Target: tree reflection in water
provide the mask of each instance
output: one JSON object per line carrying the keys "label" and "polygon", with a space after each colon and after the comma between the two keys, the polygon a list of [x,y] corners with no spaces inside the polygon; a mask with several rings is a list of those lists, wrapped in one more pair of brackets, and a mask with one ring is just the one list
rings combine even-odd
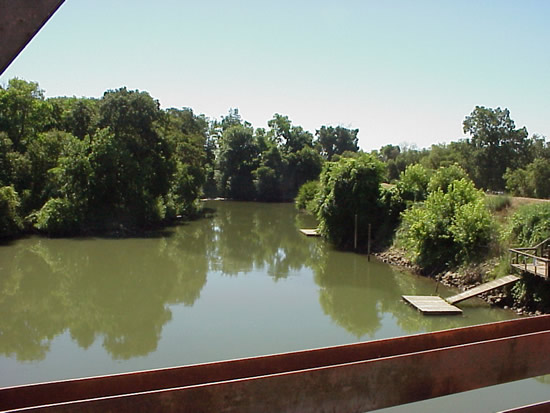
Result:
{"label": "tree reflection in water", "polygon": [[[162,328],[172,317],[168,304],[181,303],[192,306],[206,282],[207,260],[205,254],[206,232],[194,232],[192,242],[183,231],[168,242],[166,238],[115,240],[111,239],[53,240],[34,238],[20,241],[14,249],[0,249],[0,262],[9,264],[2,269],[0,281],[0,352],[8,356],[15,355],[18,360],[39,360],[44,358],[53,339],[66,330],[83,349],[91,346],[98,337],[102,337],[102,344],[114,359],[124,359],[147,354],[156,349]],[[182,253],[183,245],[187,248],[188,253]]]}
{"label": "tree reflection in water", "polygon": [[[286,288],[298,288],[291,277],[299,276],[301,291],[314,290],[318,285],[320,307],[303,309],[313,316],[320,327],[326,329],[323,313],[357,339],[384,337],[383,325],[391,318],[396,326],[392,333],[428,331],[508,318],[508,314],[487,308],[475,309],[476,317],[425,317],[402,302],[402,294],[433,295],[435,284],[428,280],[415,277],[373,260],[369,263],[364,255],[336,251],[322,240],[307,238],[298,232],[298,228],[316,226],[311,218],[295,211],[292,205],[225,202],[206,203],[215,209],[208,217],[167,230],[165,234],[143,238],[111,239],[51,239],[27,238],[0,249],[0,354],[20,360],[43,360],[55,337],[67,332],[79,346],[86,349],[99,341],[113,359],[123,360],[146,355],[157,349],[164,327],[172,318],[172,305],[193,306],[199,299],[210,273],[213,279],[229,281],[224,277],[253,272],[260,277],[267,276]],[[251,308],[263,297],[248,289],[246,295],[254,298]],[[269,316],[275,317],[279,307],[273,307]],[[201,312],[197,319],[215,320],[216,316],[201,318]],[[438,293],[452,295],[441,287]],[[292,304],[300,311],[300,302]]]}

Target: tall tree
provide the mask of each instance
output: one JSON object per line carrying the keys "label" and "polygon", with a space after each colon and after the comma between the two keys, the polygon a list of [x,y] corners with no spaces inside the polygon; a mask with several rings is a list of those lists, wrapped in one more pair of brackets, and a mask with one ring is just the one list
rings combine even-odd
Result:
{"label": "tall tree", "polygon": [[287,116],[284,116],[276,113],[272,119],[268,121],[268,125],[270,128],[270,134],[279,145],[281,145],[285,153],[297,152],[306,146],[312,146],[313,137],[311,133],[305,130],[300,126],[294,126]]}
{"label": "tall tree", "polygon": [[5,131],[12,142],[16,151],[24,151],[28,141],[38,133],[47,130],[51,120],[51,107],[44,99],[44,94],[37,83],[33,82],[28,82],[15,78],[9,81],[7,88],[4,89],[0,87],[0,132]]}
{"label": "tall tree", "polygon": [[466,117],[463,123],[463,131],[471,136],[468,142],[473,150],[473,160],[474,180],[478,186],[493,190],[502,190],[505,186],[503,175],[508,167],[514,168],[526,161],[529,153],[528,133],[525,127],[517,130],[508,110],[499,107],[495,109],[476,106],[470,115]]}
{"label": "tall tree", "polygon": [[360,129],[351,130],[340,126],[335,127],[329,126],[322,126],[321,129],[316,131],[317,141],[321,148],[322,153],[330,162],[335,154],[340,155],[346,151],[357,152],[359,151],[357,135]]}
{"label": "tall tree", "polygon": [[234,125],[225,130],[222,134],[219,151],[219,167],[221,174],[221,183],[225,195],[233,199],[248,200],[254,199],[255,195],[253,180],[253,171],[258,167],[258,158],[259,152],[252,128],[241,125]]}

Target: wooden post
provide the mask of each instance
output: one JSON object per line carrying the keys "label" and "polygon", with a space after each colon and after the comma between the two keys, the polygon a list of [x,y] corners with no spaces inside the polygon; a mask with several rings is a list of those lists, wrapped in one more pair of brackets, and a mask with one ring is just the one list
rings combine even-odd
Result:
{"label": "wooden post", "polygon": [[371,245],[371,225],[369,222],[368,227],[368,261],[370,261]]}
{"label": "wooden post", "polygon": [[358,217],[356,213],[355,216],[355,221],[354,238],[354,250],[357,250],[357,245],[358,225]]}

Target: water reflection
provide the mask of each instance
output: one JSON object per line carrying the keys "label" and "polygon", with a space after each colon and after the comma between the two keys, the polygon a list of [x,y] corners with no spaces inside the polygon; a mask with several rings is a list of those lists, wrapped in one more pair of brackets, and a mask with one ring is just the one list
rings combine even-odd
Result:
{"label": "water reflection", "polygon": [[209,244],[209,250],[208,255],[211,259],[211,269],[232,276],[254,270],[258,271],[262,270],[275,279],[286,278],[290,273],[299,271],[311,257],[311,250],[315,247],[310,243],[306,243],[297,230],[293,217],[296,213],[290,205],[277,205],[250,203],[224,202],[223,207],[218,208],[212,220],[212,228],[215,235],[213,243]]}
{"label": "water reflection", "polygon": [[[35,239],[22,240],[12,249],[0,249],[0,261],[2,265],[0,276],[0,352],[8,356],[15,355],[18,360],[39,360],[45,357],[52,339],[66,331],[83,348],[87,348],[100,338],[105,349],[117,360],[147,354],[156,349],[163,325],[172,318],[168,304],[177,303],[194,304],[206,282],[207,261],[204,254],[206,239],[199,231],[191,242],[185,237],[177,237],[169,242],[165,239],[89,240],[61,240]],[[182,253],[183,245],[190,247],[186,253]]]}
{"label": "water reflection", "polygon": [[[297,213],[289,203],[284,205],[226,202],[207,203],[215,211],[206,218],[173,228],[168,236],[126,239],[51,239],[29,238],[0,248],[0,354],[20,360],[41,360],[46,357],[53,339],[66,332],[81,348],[86,349],[98,341],[114,359],[124,360],[149,354],[157,349],[164,328],[173,316],[171,305],[192,306],[199,301],[209,275],[216,281],[246,273],[265,275],[289,288],[301,288],[301,297],[318,288],[318,308],[304,308],[316,325],[325,326],[327,317],[356,339],[377,338],[388,314],[403,332],[428,331],[508,318],[509,314],[485,308],[466,313],[464,317],[424,317],[401,301],[401,294],[433,294],[434,284],[426,280],[409,276],[374,260],[368,264],[365,256],[336,251],[321,240],[306,238],[296,230],[300,227],[312,227],[311,217]],[[276,317],[279,307],[260,309],[257,303],[271,286],[255,282],[243,295],[255,301],[249,306],[267,312],[262,318]],[[210,314],[217,308],[205,308],[195,315],[198,324],[204,319],[211,321]],[[223,333],[232,334],[230,326]],[[231,309],[226,308],[228,319]]]}

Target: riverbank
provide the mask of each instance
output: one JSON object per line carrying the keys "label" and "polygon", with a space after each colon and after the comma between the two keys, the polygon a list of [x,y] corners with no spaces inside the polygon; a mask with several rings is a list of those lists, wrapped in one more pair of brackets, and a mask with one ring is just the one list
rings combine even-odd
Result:
{"label": "riverbank", "polygon": [[[428,277],[432,278],[446,286],[457,288],[461,291],[468,290],[488,281],[491,277],[491,273],[493,269],[498,264],[499,258],[494,258],[478,264],[442,272]],[[491,305],[497,306],[504,309],[510,309],[514,311],[519,315],[527,316],[534,315],[542,315],[540,311],[531,311],[526,307],[514,302],[511,292],[511,287],[507,287],[488,293],[477,296]],[[381,252],[374,254],[378,259],[385,263],[403,268],[416,274],[422,276],[427,276],[422,273],[420,268],[407,259],[403,251],[393,247]]]}

